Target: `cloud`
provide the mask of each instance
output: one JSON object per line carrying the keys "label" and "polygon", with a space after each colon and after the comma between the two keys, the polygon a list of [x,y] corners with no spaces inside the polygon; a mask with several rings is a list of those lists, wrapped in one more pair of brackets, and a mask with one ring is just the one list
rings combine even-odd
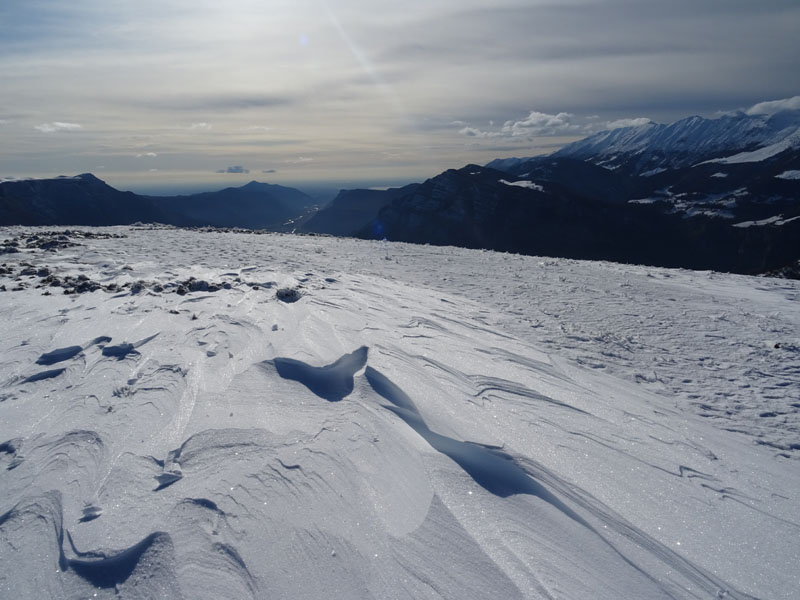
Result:
{"label": "cloud", "polygon": [[502,128],[502,132],[513,137],[532,137],[561,135],[575,132],[581,130],[581,126],[572,122],[574,115],[570,113],[562,112],[554,115],[535,111],[531,111],[527,118],[519,121],[507,121]]}
{"label": "cloud", "polygon": [[296,159],[290,159],[285,161],[286,163],[293,164],[302,164],[312,162],[315,160],[313,158],[300,156]]}
{"label": "cloud", "polygon": [[258,94],[228,95],[209,94],[200,92],[190,94],[153,98],[137,101],[129,101],[155,110],[227,112],[241,110],[271,108],[290,106],[297,102],[293,97],[275,96]]}
{"label": "cloud", "polygon": [[216,171],[216,173],[239,174],[246,174],[250,172],[249,169],[246,169],[242,166],[239,165],[235,166],[230,166],[225,169],[221,169]]}
{"label": "cloud", "polygon": [[54,122],[50,123],[46,123],[33,127],[43,133],[52,133],[60,131],[73,131],[82,129],[82,125],[76,123],[60,122]]}
{"label": "cloud", "polygon": [[[634,127],[653,123],[650,119],[644,117],[626,118],[605,122],[598,122],[599,115],[579,116],[566,112],[552,114],[536,111],[531,111],[526,118],[517,120],[508,120],[500,128],[484,130],[468,125],[459,130],[460,134],[471,138],[501,140],[518,143],[546,137],[559,138],[570,136],[590,135],[602,130],[609,130],[626,127]],[[462,121],[453,121],[452,125],[463,125]],[[537,141],[537,147],[544,147],[541,143]],[[490,121],[490,126],[494,124]]]}
{"label": "cloud", "polygon": [[148,152],[144,153],[140,153],[136,155],[136,158],[142,158],[144,157],[153,158],[158,156],[158,154],[154,152]]}
{"label": "cloud", "polygon": [[483,138],[499,138],[512,139],[516,138],[529,139],[538,137],[561,136],[579,133],[585,130],[585,126],[576,122],[575,115],[565,112],[550,114],[532,110],[526,118],[519,120],[507,120],[499,130],[483,130],[470,126],[463,127],[459,133],[468,137]]}
{"label": "cloud", "polygon": [[[459,134],[464,135],[470,137],[480,137],[485,133],[473,127],[465,127],[459,130]],[[462,123],[453,123],[459,125]]]}
{"label": "cloud", "polygon": [[483,131],[473,127],[467,126],[459,130],[459,133],[468,137],[487,138],[501,137],[504,135],[500,132],[495,132]]}
{"label": "cloud", "polygon": [[[23,173],[45,171],[55,158],[23,151],[30,137],[59,142],[58,147],[40,146],[38,152],[57,153],[76,161],[86,153],[113,154],[104,148],[123,149],[141,173],[160,161],[136,154],[158,146],[170,161],[169,177],[194,179],[197,168],[211,178],[219,161],[258,165],[266,162],[317,177],[359,177],[378,172],[388,180],[428,178],[444,168],[492,159],[491,152],[526,153],[595,132],[617,118],[647,116],[660,123],[800,94],[800,69],[796,68],[800,39],[793,24],[800,16],[799,0],[725,0],[654,2],[627,0],[520,0],[383,3],[379,20],[357,0],[318,3],[321,10],[299,10],[300,2],[241,2],[235,11],[215,2],[125,3],[125,9],[98,10],[99,0],[71,1],[0,2],[0,12],[16,25],[0,36],[0,71],[3,75],[0,118],[15,120],[0,127],[0,162]],[[72,132],[40,119],[51,117],[87,124]],[[389,165],[383,150],[403,155]],[[323,8],[327,3],[336,12],[337,26]],[[775,110],[763,102],[750,111]],[[316,162],[296,161],[301,152]]]}
{"label": "cloud", "polygon": [[794,97],[773,101],[769,101],[758,103],[746,110],[746,114],[751,115],[772,115],[779,112],[787,110],[800,110],[800,96],[794,96]]}
{"label": "cloud", "polygon": [[603,126],[609,130],[628,127],[636,127],[653,123],[650,119],[643,117],[639,117],[637,118],[629,118],[606,122]]}

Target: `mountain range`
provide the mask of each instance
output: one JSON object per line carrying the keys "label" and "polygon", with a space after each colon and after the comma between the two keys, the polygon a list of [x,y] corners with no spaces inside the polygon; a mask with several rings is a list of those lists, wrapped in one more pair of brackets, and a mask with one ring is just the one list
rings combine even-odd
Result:
{"label": "mountain range", "polygon": [[315,200],[297,189],[253,181],[241,187],[188,196],[156,197],[118,191],[90,174],[50,179],[0,182],[0,225],[109,225],[152,221],[181,226],[245,227],[480,248],[519,253],[749,273],[796,270],[800,256],[800,110],[784,110],[769,114],[729,113],[713,119],[691,117],[666,125],[648,121],[591,135],[546,156],[495,159],[485,166],[473,165],[446,171],[422,183],[384,190],[343,190],[326,206],[315,212]]}
{"label": "mountain range", "polygon": [[316,204],[315,200],[297,189],[254,181],[237,188],[226,188],[220,191],[170,197],[147,196],[116,190],[90,173],[69,177],[64,176],[51,179],[27,179],[0,182],[0,225],[123,225],[138,222],[156,222],[181,226],[209,226],[280,230],[290,220],[299,216]]}
{"label": "mountain range", "polygon": [[[776,155],[785,150],[800,148],[800,110],[786,110],[774,114],[764,115],[753,115],[742,112],[722,115],[715,120],[694,116],[669,124],[645,123],[601,132],[567,145],[550,156],[556,158],[571,158],[587,161],[622,173],[646,176],[669,170],[691,167],[706,161],[713,161],[737,163],[756,162]],[[760,154],[749,154],[758,149]]]}
{"label": "mountain range", "polygon": [[784,268],[800,259],[800,111],[790,110],[769,115],[729,114],[712,120],[694,116],[669,125],[648,123],[597,133],[544,157],[496,159],[484,167],[473,165],[442,173],[379,210],[374,220],[355,235],[405,241],[487,248],[503,251],[748,273],[759,273]]}

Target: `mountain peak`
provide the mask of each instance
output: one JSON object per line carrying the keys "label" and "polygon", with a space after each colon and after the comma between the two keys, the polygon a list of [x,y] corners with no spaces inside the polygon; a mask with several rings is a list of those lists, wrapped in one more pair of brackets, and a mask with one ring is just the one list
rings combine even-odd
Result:
{"label": "mountain peak", "polygon": [[89,182],[93,182],[106,183],[94,175],[94,174],[86,172],[88,173],[83,173],[76,176],[76,178],[85,181]]}
{"label": "mountain peak", "polygon": [[257,180],[253,180],[242,186],[240,189],[251,190],[264,189],[268,187],[272,187],[272,184],[261,182],[255,181]]}

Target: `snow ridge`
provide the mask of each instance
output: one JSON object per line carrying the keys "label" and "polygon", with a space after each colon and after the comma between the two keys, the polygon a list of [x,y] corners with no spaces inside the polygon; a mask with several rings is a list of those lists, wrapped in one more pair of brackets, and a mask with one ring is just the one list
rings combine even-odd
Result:
{"label": "snow ridge", "polygon": [[800,111],[792,110],[769,115],[737,113],[724,115],[715,119],[708,119],[697,116],[689,117],[667,125],[653,122],[601,132],[570,144],[550,156],[557,158],[571,158],[590,161],[610,169],[633,166],[635,172],[640,173],[691,166],[704,161],[728,163],[764,160],[789,148],[797,147],[800,140],[797,133],[800,126]]}

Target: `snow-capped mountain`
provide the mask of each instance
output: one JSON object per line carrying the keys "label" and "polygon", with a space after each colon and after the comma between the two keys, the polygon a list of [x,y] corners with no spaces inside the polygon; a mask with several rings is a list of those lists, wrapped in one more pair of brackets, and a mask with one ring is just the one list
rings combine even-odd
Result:
{"label": "snow-capped mountain", "polygon": [[147,222],[298,231],[479,248],[543,255],[747,273],[792,272],[800,257],[800,161],[800,112],[792,101],[789,109],[762,114],[740,112],[713,119],[693,117],[668,125],[648,123],[596,134],[545,157],[497,159],[484,168],[474,165],[449,170],[422,183],[391,190],[347,190],[312,217],[313,200],[298,190],[253,182],[243,187],[173,198],[144,197],[117,191],[90,175],[44,181],[0,183],[0,224],[102,225]]}
{"label": "snow-capped mountain", "polygon": [[[714,119],[692,117],[667,125],[650,122],[598,133],[571,144],[550,155],[528,158],[501,158],[488,163],[487,168],[500,170],[512,179],[532,181],[550,190],[559,189],[590,202],[629,206],[615,213],[608,208],[596,219],[592,230],[611,259],[609,248],[626,244],[617,237],[621,229],[612,219],[620,219],[638,231],[643,219],[656,219],[662,235],[653,236],[648,243],[662,247],[665,253],[650,264],[673,264],[682,249],[694,248],[679,264],[696,268],[704,261],[711,260],[716,268],[743,270],[737,259],[751,252],[765,256],[761,251],[781,247],[779,260],[794,265],[800,257],[800,181],[793,174],[800,171],[800,98],[759,105],[748,111],[727,114]],[[642,247],[629,243],[623,261],[650,262],[655,258]],[[748,240],[749,249],[720,240]],[[558,223],[551,217],[551,226],[569,231],[570,223]],[[645,213],[641,209],[646,206],[655,212]]]}
{"label": "snow-capped mountain", "polygon": [[768,155],[754,155],[752,160],[767,158],[785,150],[800,148],[800,110],[782,112],[772,115],[750,115],[742,112],[711,119],[694,116],[666,125],[653,122],[601,132],[568,145],[551,155],[554,158],[570,158],[589,161],[609,169],[621,169],[626,173],[645,176],[666,170],[688,167],[709,160],[722,159],[772,146],[775,151]]}

